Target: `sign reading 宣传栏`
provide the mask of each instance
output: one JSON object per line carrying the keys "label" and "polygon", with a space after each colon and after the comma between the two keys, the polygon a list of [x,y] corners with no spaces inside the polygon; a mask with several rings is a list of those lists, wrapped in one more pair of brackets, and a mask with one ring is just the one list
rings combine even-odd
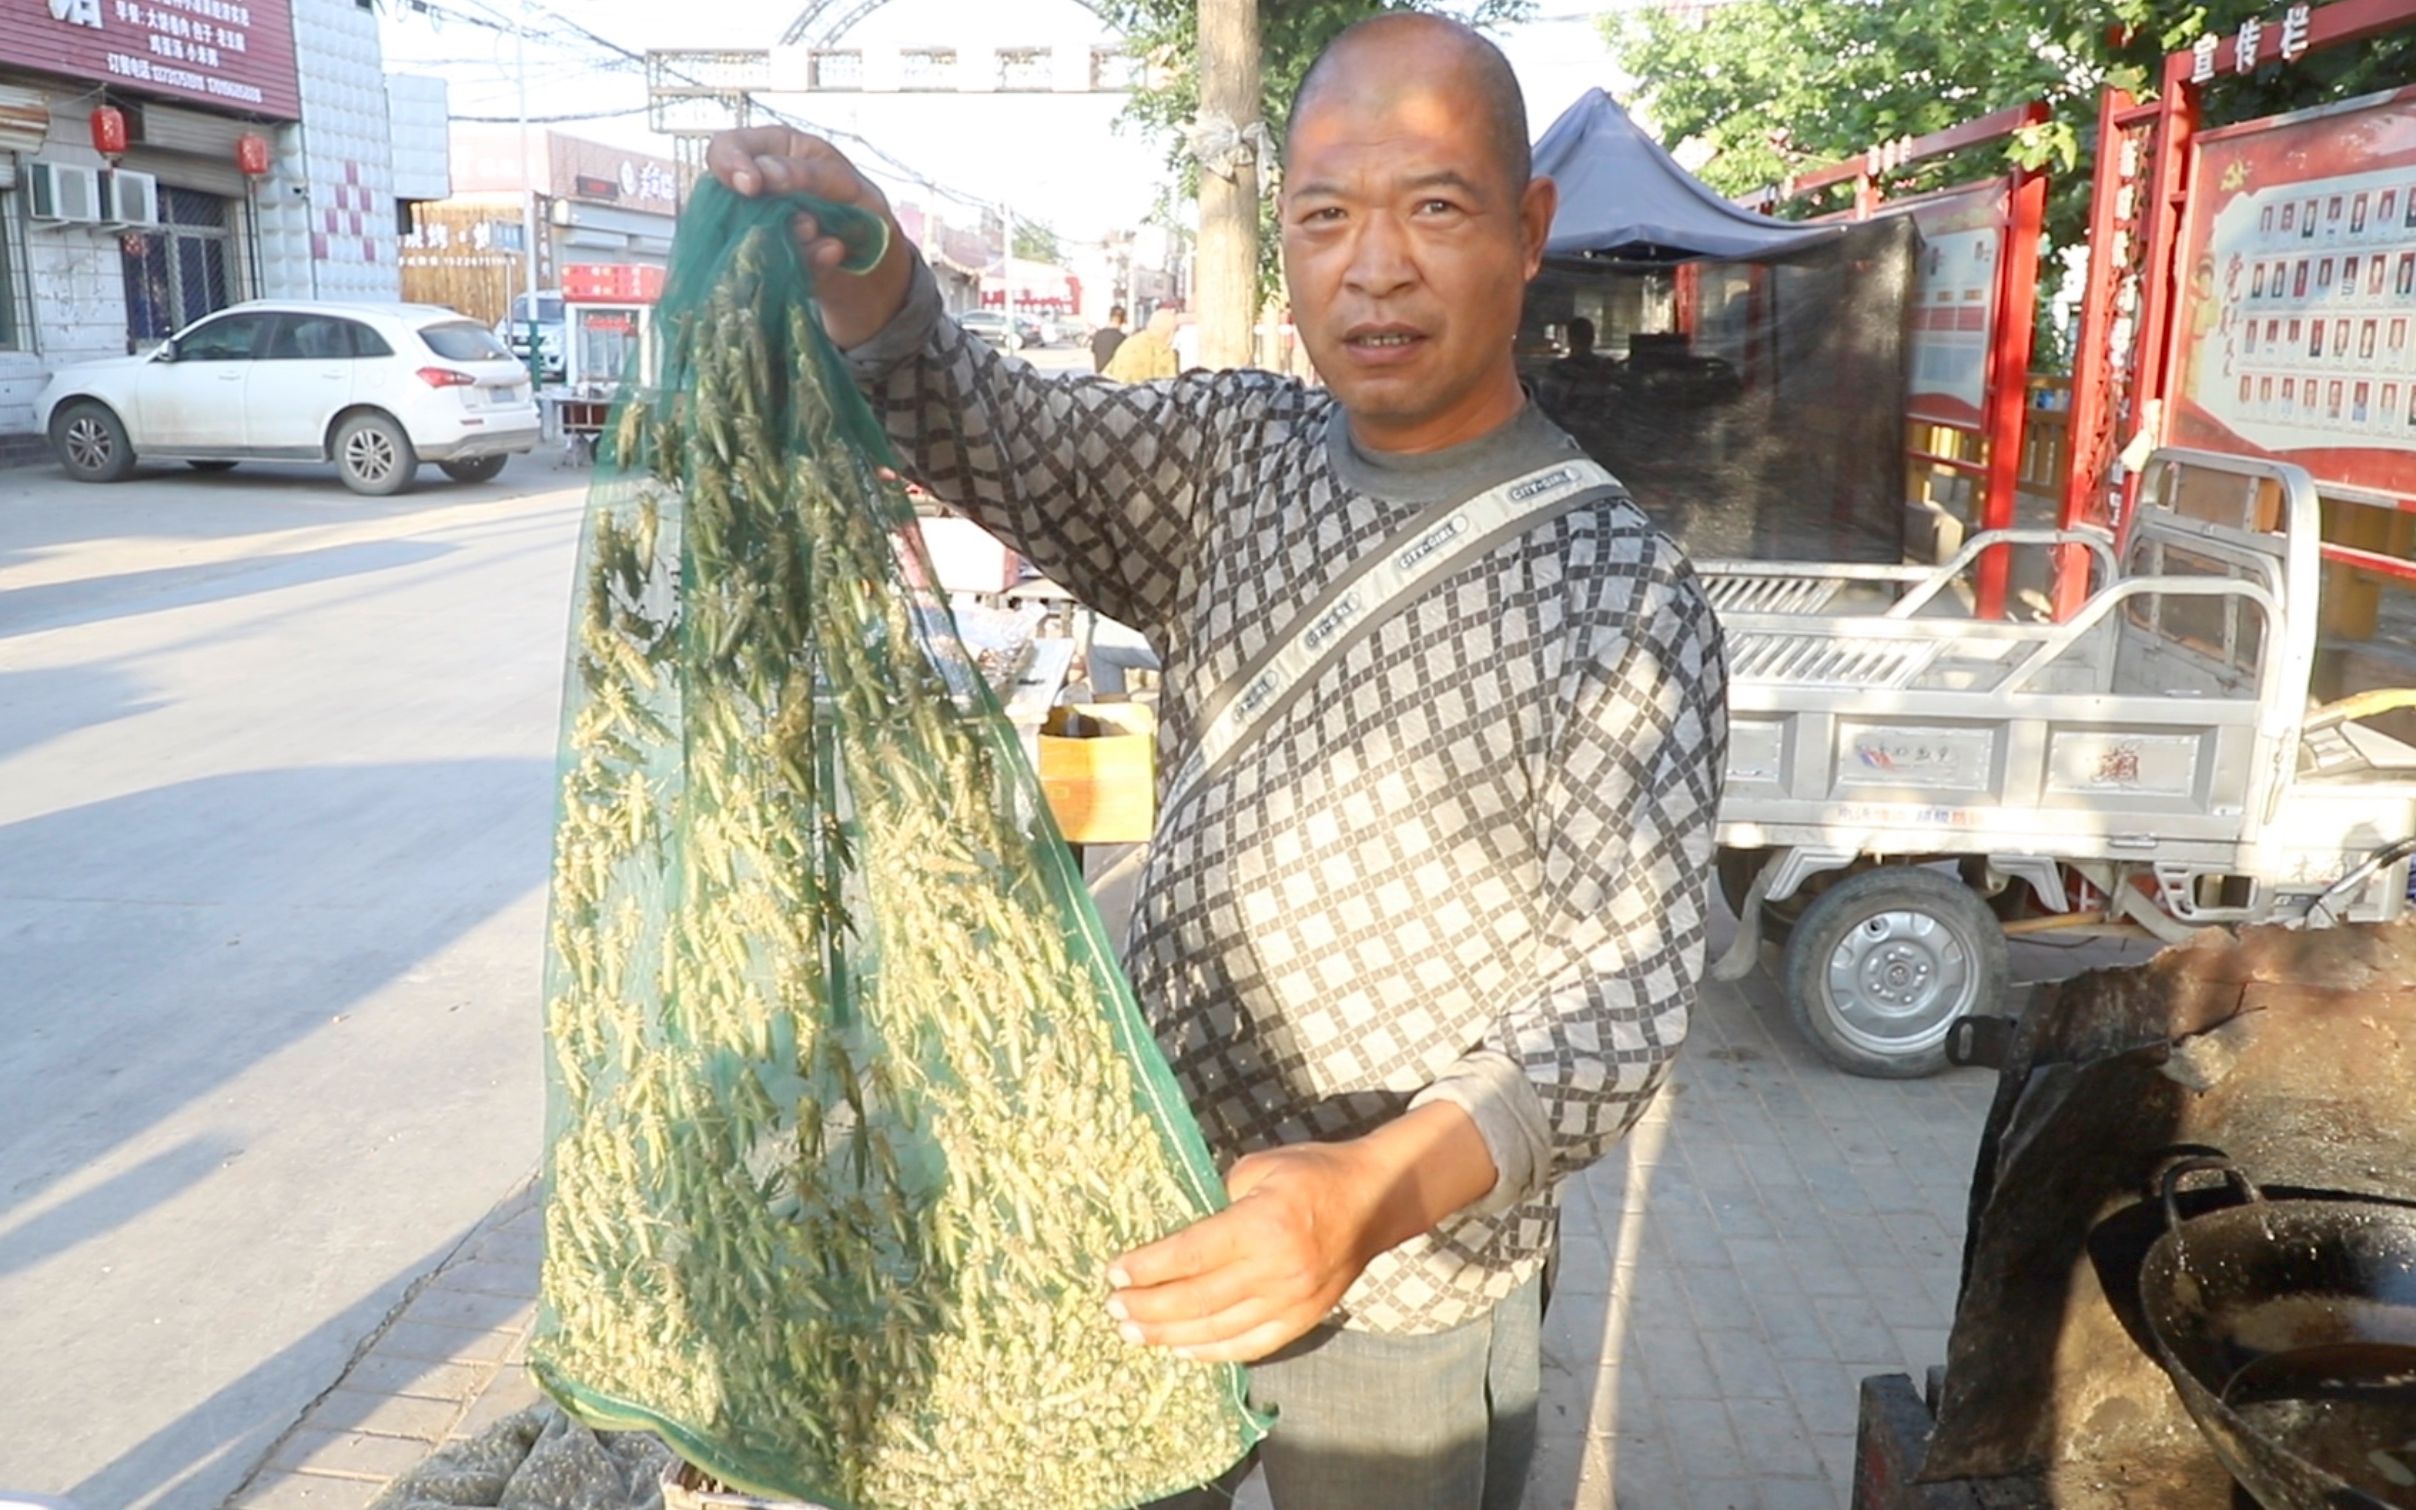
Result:
{"label": "sign reading \u5ba3\u4f20\u680f", "polygon": [[290,0],[10,0],[0,8],[0,57],[17,66],[105,84],[125,91],[283,120],[299,119],[299,97]]}
{"label": "sign reading \u5ba3\u4f20\u680f", "polygon": [[2202,134],[2179,270],[2182,292],[2175,338],[2176,383],[2166,439],[2172,443],[2282,459],[2306,466],[2319,480],[2405,496],[2416,495],[2416,88]]}

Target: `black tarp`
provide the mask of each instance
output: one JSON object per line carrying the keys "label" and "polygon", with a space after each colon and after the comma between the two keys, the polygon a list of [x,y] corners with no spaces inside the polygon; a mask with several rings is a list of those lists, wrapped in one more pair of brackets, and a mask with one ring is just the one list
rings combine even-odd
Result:
{"label": "black tarp", "polygon": [[1521,372],[1545,409],[1627,484],[1663,529],[1696,556],[1781,560],[1896,560],[1902,555],[1907,319],[1919,239],[1908,217],[1808,228],[1738,210],[1683,170],[1598,89],[1574,104],[1538,141],[1535,166],[1563,188],[1544,270],[1531,287],[1520,342]]}

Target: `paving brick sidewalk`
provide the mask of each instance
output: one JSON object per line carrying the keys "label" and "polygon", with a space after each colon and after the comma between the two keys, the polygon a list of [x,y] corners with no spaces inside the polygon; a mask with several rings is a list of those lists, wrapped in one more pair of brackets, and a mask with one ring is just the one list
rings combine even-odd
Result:
{"label": "paving brick sidewalk", "polygon": [[[1968,1072],[1913,1083],[1858,1080],[1828,1069],[1797,1042],[1766,978],[1709,990],[1672,1088],[1625,1146],[1570,1191],[1562,1284],[1548,1321],[1540,1454],[1528,1501],[1531,1510],[1606,1510],[1616,1500],[1626,1510],[1837,1510],[1845,1504],[1859,1378],[1875,1371],[1920,1371],[1944,1360],[1973,1152],[1994,1079]],[[447,1440],[473,1434],[538,1397],[523,1366],[541,1236],[532,1196],[525,1190],[504,1204],[411,1299],[274,1451],[232,1504],[252,1510],[365,1506],[387,1481]],[[1244,1510],[1266,1503],[1255,1484],[1240,1500]]]}
{"label": "paving brick sidewalk", "polygon": [[391,1479],[412,1467],[445,1442],[474,1435],[540,1397],[523,1363],[534,1314],[542,1231],[533,1187],[525,1187],[498,1206],[353,1359],[337,1386],[318,1399],[271,1451],[228,1505],[246,1510],[355,1510],[369,1504]]}

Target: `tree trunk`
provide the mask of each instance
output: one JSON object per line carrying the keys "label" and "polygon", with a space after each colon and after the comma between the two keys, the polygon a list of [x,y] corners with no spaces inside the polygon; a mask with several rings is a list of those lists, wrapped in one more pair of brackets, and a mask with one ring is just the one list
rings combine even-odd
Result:
{"label": "tree trunk", "polygon": [[[1251,364],[1257,300],[1258,176],[1255,167],[1247,164],[1230,180],[1204,166],[1201,173],[1197,281],[1201,363],[1214,370]],[[1203,118],[1223,117],[1244,128],[1261,117],[1261,74],[1257,0],[1199,0],[1200,111]]]}

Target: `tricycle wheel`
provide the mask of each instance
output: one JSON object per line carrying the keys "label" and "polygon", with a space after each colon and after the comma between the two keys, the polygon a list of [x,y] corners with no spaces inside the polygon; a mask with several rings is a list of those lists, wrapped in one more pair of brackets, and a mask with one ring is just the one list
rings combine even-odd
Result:
{"label": "tricycle wheel", "polygon": [[1992,1009],[2008,989],[2009,967],[2004,936],[1986,905],[1957,880],[1929,869],[1893,865],[1848,876],[1822,892],[1796,922],[1786,951],[1784,985],[1789,1008],[1800,1030],[1824,1058],[1853,1074],[1884,1078],[1919,1078],[1947,1066],[1946,1042],[1956,1020],[1974,1011]]}

